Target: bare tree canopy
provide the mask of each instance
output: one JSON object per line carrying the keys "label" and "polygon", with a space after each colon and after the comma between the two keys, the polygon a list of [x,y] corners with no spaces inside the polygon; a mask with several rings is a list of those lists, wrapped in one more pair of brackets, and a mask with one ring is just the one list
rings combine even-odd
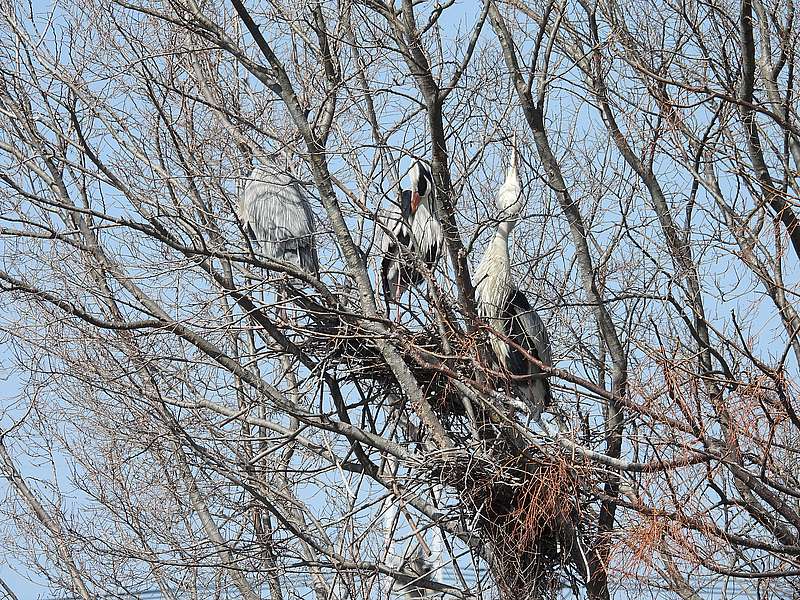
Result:
{"label": "bare tree canopy", "polygon": [[[165,598],[208,597],[345,599],[618,597],[703,598],[714,585],[775,599],[800,595],[800,319],[800,120],[795,88],[800,27],[791,0],[649,2],[628,0],[334,1],[57,0],[49,7],[4,0],[0,4],[0,373],[16,390],[0,412],[0,467],[7,499],[0,509],[3,554],[46,578],[54,593],[85,599],[152,592]],[[499,230],[507,236],[511,253],[502,282],[530,303],[515,323],[534,323],[536,345],[476,309],[475,270]],[[516,148],[523,211],[511,225],[495,201]],[[381,278],[387,247],[398,278],[420,283],[398,293],[390,315]],[[550,404],[539,420],[520,395],[545,383]],[[436,243],[414,239],[419,204],[435,228]],[[259,206],[239,207],[254,177],[264,186]],[[492,348],[512,350],[519,369],[497,360]],[[2,595],[16,596],[0,576]]]}

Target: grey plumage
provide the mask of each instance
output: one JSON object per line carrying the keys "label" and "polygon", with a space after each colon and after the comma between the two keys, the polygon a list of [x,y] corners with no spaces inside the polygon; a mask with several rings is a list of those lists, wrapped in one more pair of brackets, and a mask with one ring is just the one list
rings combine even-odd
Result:
{"label": "grey plumage", "polygon": [[421,550],[407,563],[405,570],[415,577],[400,587],[401,596],[402,600],[417,600],[434,597],[435,593],[431,590],[414,584],[420,581],[430,581],[433,579],[431,574],[432,566],[425,558]]}
{"label": "grey plumage", "polygon": [[398,197],[381,220],[384,230],[381,240],[381,278],[384,296],[388,306],[389,301],[397,302],[409,286],[418,285],[424,280],[423,274],[409,261],[403,258],[403,249],[416,254],[431,271],[435,268],[444,245],[444,239],[441,225],[437,217],[434,186],[430,171],[419,161],[415,161],[410,172],[411,190],[400,190]]}
{"label": "grey plumage", "polygon": [[318,274],[318,262],[314,237],[315,230],[313,213],[309,203],[296,179],[280,169],[272,159],[265,159],[263,165],[255,168],[249,177],[239,204],[238,217],[249,227],[256,242],[265,257],[292,263],[309,273]]}
{"label": "grey plumage", "polygon": [[[521,185],[516,165],[515,149],[505,180],[498,193],[497,206],[504,219],[500,223],[496,234],[486,251],[475,273],[477,306],[479,314],[488,321],[492,328],[512,340],[529,354],[544,364],[552,364],[549,336],[540,317],[512,281],[508,244],[508,237],[522,210]],[[543,409],[551,404],[550,386],[545,373],[519,350],[496,335],[490,335],[490,342],[498,365],[511,375],[528,377],[512,384],[516,396],[526,404],[532,418],[538,419]]]}
{"label": "grey plumage", "polygon": [[[530,305],[525,295],[515,288],[509,290],[498,319],[503,323],[504,327],[501,331],[529,354],[546,365],[552,364],[551,347],[548,333],[540,316]],[[549,406],[552,402],[550,386],[546,375],[539,366],[530,361],[521,351],[501,341],[505,351],[499,351],[498,356],[503,367],[510,373],[517,376],[529,376],[529,380],[514,382],[514,391],[530,409],[532,418],[538,419],[542,409]]]}
{"label": "grey plumage", "polygon": [[387,301],[387,311],[389,300],[396,301],[402,296],[409,284],[417,284],[421,279],[421,275],[403,256],[403,250],[412,251],[413,247],[413,240],[410,220],[410,205],[411,193],[407,190],[399,190],[397,201],[391,203],[389,209],[379,218],[383,228],[381,240],[381,281],[384,297]]}

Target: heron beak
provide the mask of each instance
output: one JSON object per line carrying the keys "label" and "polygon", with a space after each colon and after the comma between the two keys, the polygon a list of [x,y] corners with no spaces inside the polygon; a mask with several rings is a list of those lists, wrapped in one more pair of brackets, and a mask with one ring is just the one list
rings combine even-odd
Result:
{"label": "heron beak", "polygon": [[411,214],[415,214],[418,208],[421,201],[420,195],[417,191],[413,191],[411,199]]}

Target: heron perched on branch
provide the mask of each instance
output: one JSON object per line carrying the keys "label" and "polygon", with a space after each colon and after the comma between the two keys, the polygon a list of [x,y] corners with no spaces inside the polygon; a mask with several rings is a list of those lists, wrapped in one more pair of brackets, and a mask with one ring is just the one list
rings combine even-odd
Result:
{"label": "heron perched on branch", "polygon": [[264,158],[261,166],[255,167],[246,185],[238,207],[238,216],[250,230],[262,253],[265,257],[291,263],[311,274],[318,274],[318,262],[314,237],[315,232],[314,217],[310,204],[297,180],[280,167],[273,158]]}
{"label": "heron perched on branch", "polygon": [[404,251],[416,254],[430,270],[434,269],[444,245],[442,228],[437,216],[434,184],[430,172],[422,162],[415,161],[410,171],[411,190],[399,190],[398,204],[393,203],[388,214],[384,218],[384,230],[381,245],[382,258],[380,271],[382,287],[388,315],[390,302],[398,302],[409,286],[420,284],[424,279],[423,274],[402,255]]}
{"label": "heron perched on branch", "polygon": [[[501,369],[518,378],[512,383],[514,394],[526,405],[531,419],[538,420],[543,409],[552,403],[549,381],[541,368],[528,359],[526,353],[546,365],[552,364],[549,336],[542,320],[523,293],[512,282],[508,242],[508,236],[518,220],[523,207],[517,163],[516,142],[513,143],[511,161],[503,184],[497,194],[496,204],[500,214],[500,224],[475,273],[477,311],[502,337],[490,333],[490,341],[496,363]],[[562,517],[552,531],[556,556],[567,556],[572,560],[585,581],[589,583],[590,575],[587,555],[580,533],[569,519]],[[513,341],[519,348],[512,346],[503,337]]]}
{"label": "heron perched on branch", "polygon": [[[513,284],[511,272],[508,243],[508,236],[515,225],[523,207],[521,184],[518,173],[516,148],[514,143],[511,162],[508,168],[506,178],[498,193],[496,201],[501,219],[495,236],[488,247],[475,273],[477,309],[480,316],[487,320],[493,329],[512,341],[532,356],[548,366],[552,363],[549,336],[542,320],[523,293]],[[513,392],[527,407],[532,419],[538,420],[543,409],[551,404],[550,386],[546,375],[541,368],[529,360],[524,353],[493,333],[490,342],[498,365],[509,374],[526,378],[513,381]]]}

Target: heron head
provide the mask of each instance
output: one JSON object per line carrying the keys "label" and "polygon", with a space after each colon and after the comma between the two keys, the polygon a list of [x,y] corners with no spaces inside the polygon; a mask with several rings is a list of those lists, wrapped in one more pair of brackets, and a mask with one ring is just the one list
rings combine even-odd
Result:
{"label": "heron head", "polygon": [[512,223],[516,221],[524,207],[524,200],[521,193],[521,182],[519,176],[517,165],[517,156],[516,147],[513,145],[511,159],[507,171],[506,178],[497,195],[496,204],[499,211],[501,219]]}
{"label": "heron head", "polygon": [[429,197],[433,192],[433,181],[430,173],[424,164],[419,161],[415,161],[412,166],[410,173],[411,181],[411,215],[415,214],[421,202]]}

